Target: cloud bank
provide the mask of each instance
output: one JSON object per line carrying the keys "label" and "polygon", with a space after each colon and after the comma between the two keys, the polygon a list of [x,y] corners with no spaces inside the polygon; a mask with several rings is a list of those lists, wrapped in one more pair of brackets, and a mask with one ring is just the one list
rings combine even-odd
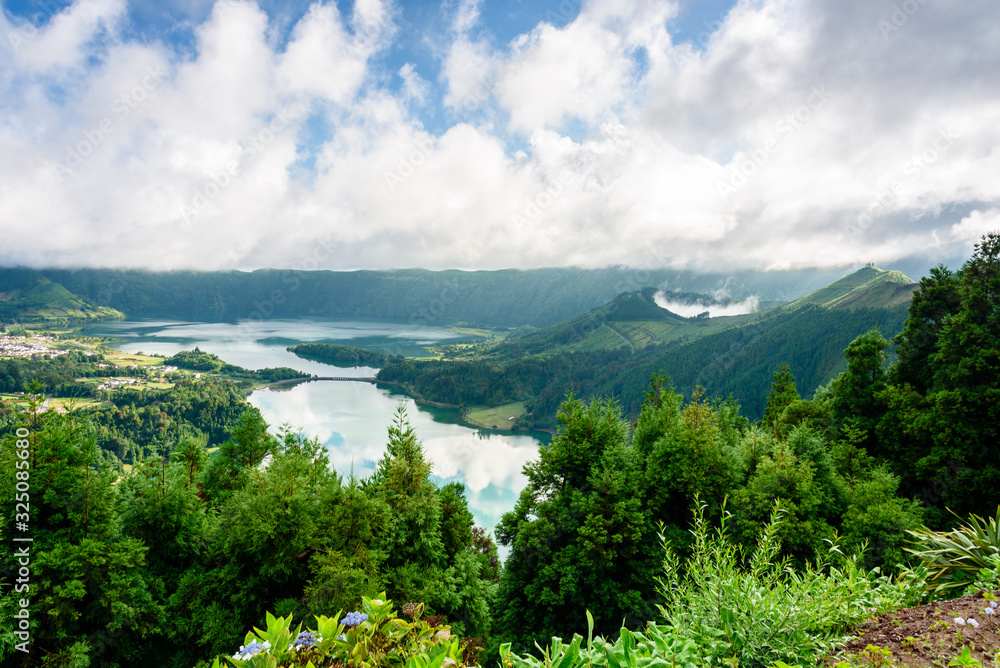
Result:
{"label": "cloud bank", "polygon": [[759,302],[758,297],[752,296],[742,301],[719,304],[714,303],[708,304],[700,302],[685,302],[673,300],[669,294],[660,289],[654,295],[654,301],[658,306],[683,317],[695,317],[708,311],[709,317],[732,316],[752,313],[758,310]]}
{"label": "cloud bank", "polygon": [[433,65],[388,64],[402,42],[407,8],[384,0],[359,0],[348,9],[317,1],[278,37],[280,20],[251,2],[220,0],[195,28],[189,48],[135,31],[123,0],[79,0],[38,26],[4,11],[0,28],[0,265],[178,268],[479,268],[632,265],[711,269],[825,267],[872,261],[883,265],[913,255],[948,258],[967,252],[982,232],[997,228],[1000,204],[1000,89],[994,83],[1000,64],[1000,5],[991,0],[952,3],[851,0],[740,0],[694,43],[677,38],[675,21],[683,6],[651,0],[590,0],[562,17],[541,15],[533,29],[499,41],[482,16],[482,2],[447,3],[435,9],[448,18],[447,34],[433,36]]}

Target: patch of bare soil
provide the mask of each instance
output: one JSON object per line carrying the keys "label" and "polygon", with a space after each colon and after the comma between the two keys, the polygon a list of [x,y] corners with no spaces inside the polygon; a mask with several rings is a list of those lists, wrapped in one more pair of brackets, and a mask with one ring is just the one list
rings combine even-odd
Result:
{"label": "patch of bare soil", "polygon": [[[958,658],[965,647],[969,647],[971,658],[986,668],[992,668],[1000,664],[1000,607],[992,615],[985,612],[991,600],[999,600],[995,591],[992,595],[981,592],[979,594],[930,603],[919,607],[903,609],[874,618],[866,623],[857,631],[858,637],[825,662],[829,666],[844,659],[853,665],[880,666],[947,667],[949,662]],[[868,650],[869,644],[879,650]]]}

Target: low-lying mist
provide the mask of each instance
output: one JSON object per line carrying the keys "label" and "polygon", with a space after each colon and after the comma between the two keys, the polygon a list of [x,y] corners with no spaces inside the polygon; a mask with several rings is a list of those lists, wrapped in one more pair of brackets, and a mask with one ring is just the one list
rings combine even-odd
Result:
{"label": "low-lying mist", "polygon": [[739,302],[721,302],[705,303],[701,301],[680,301],[673,299],[671,294],[660,290],[654,296],[654,301],[658,306],[683,317],[695,317],[707,311],[710,317],[729,316],[740,315],[754,312],[758,310],[758,299],[755,295]]}

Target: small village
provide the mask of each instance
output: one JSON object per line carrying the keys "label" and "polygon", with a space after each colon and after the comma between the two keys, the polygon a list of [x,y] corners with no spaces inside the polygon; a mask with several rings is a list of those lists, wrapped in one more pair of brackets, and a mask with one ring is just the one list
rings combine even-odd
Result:
{"label": "small village", "polygon": [[[179,370],[177,366],[164,365],[155,367],[146,367],[147,378],[129,377],[115,377],[109,378],[97,385],[96,389],[101,390],[112,390],[130,386],[139,386],[151,379],[161,379],[168,373]],[[136,366],[136,362],[127,362],[124,366],[128,367],[132,366]],[[106,364],[98,364],[97,367],[104,367],[115,366]],[[200,377],[200,374],[196,374],[195,377]]]}
{"label": "small village", "polygon": [[[97,362],[95,367],[99,369],[120,369],[124,372],[133,374],[140,369],[145,373],[140,375],[116,376],[100,378],[80,377],[74,379],[80,383],[89,383],[94,390],[109,392],[126,389],[140,389],[170,387],[165,375],[179,370],[177,366],[165,365],[154,359],[112,352],[106,361]],[[68,345],[53,336],[39,335],[20,336],[7,334],[0,336],[0,358],[30,359],[39,356],[51,359],[65,355],[78,346]],[[103,401],[100,397],[96,399],[75,400],[47,398],[41,407],[42,411],[49,410],[64,412],[67,403],[83,406],[97,405]],[[6,394],[6,399],[23,404],[24,393],[19,391]],[[97,351],[81,350],[87,356],[100,355]],[[103,395],[104,400],[109,395]]]}
{"label": "small village", "polygon": [[54,357],[66,354],[68,350],[58,350],[49,346],[57,341],[53,337],[41,336],[26,336],[0,336],[0,357],[29,358],[34,355],[39,354],[47,355]]}

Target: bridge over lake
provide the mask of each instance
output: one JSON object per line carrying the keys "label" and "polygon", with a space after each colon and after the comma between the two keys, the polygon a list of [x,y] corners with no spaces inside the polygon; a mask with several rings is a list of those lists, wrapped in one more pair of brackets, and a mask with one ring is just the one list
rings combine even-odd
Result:
{"label": "bridge over lake", "polygon": [[377,379],[374,377],[307,377],[284,380],[266,384],[268,387],[280,385],[317,381],[353,381],[375,383]]}

